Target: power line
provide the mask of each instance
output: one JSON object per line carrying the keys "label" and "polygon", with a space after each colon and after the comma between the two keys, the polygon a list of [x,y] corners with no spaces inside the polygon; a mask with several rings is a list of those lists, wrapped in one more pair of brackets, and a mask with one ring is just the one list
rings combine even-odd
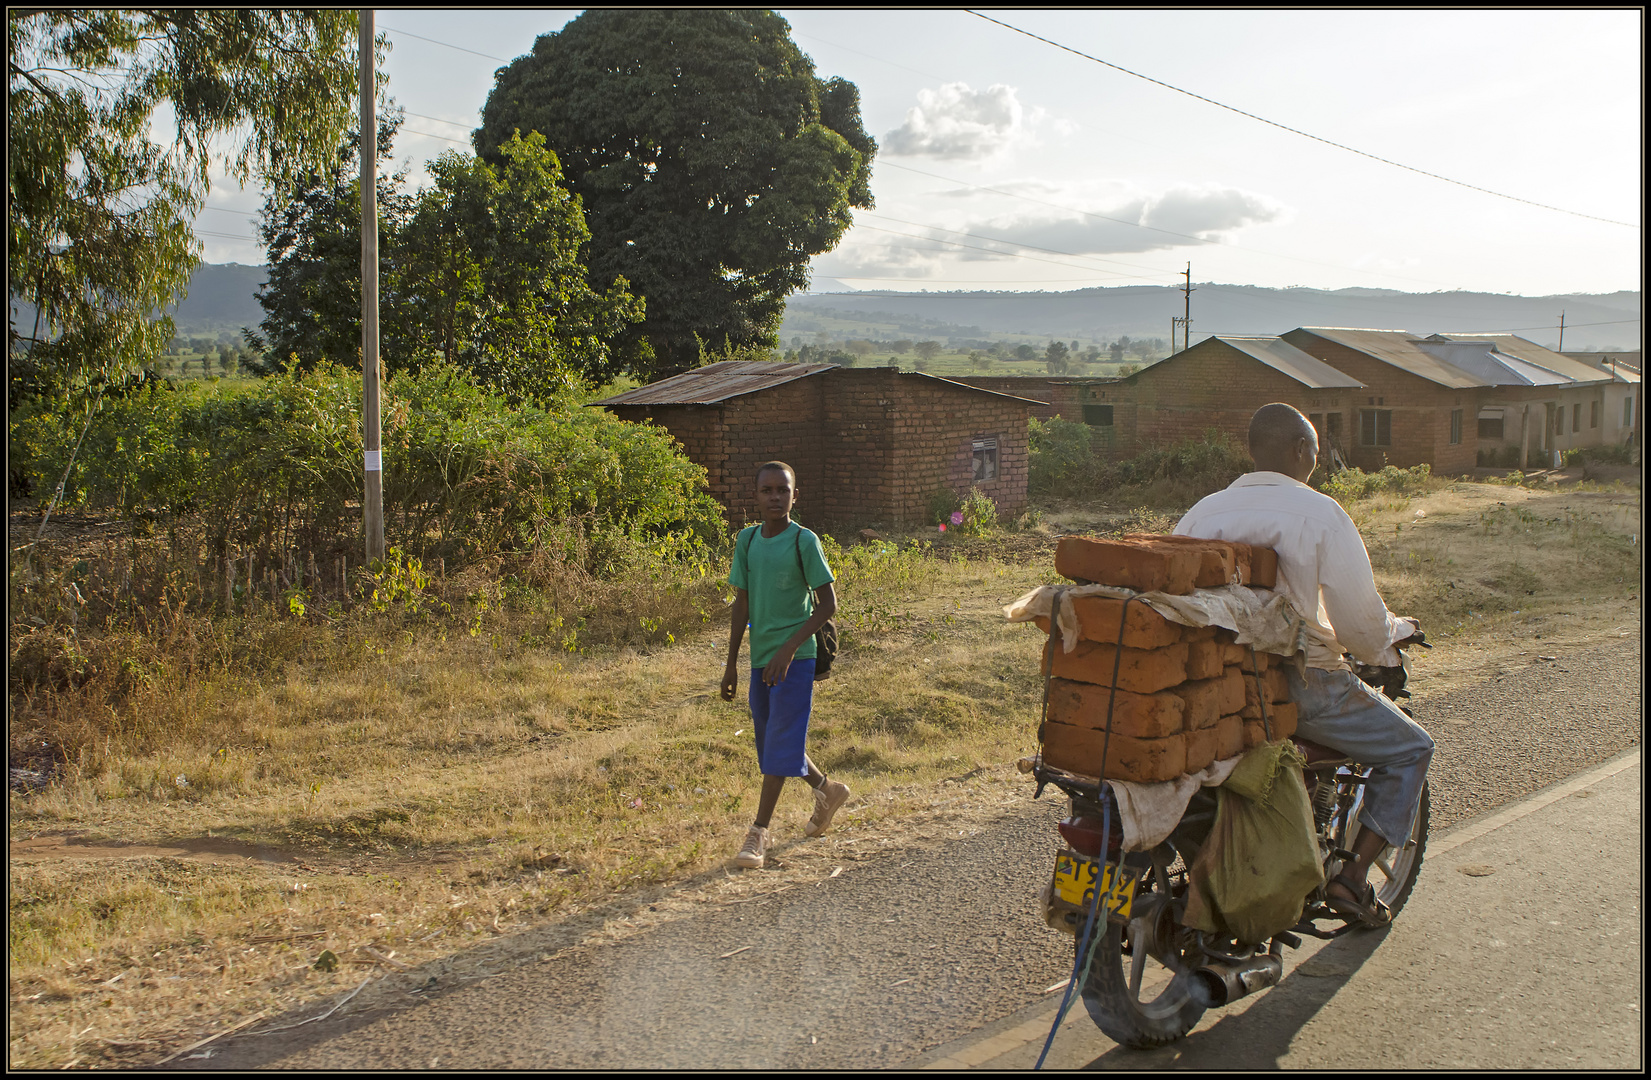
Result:
{"label": "power line", "polygon": [[503,63],[511,62],[502,58],[445,42],[404,31],[392,29],[386,26],[379,28],[386,32],[416,39]]}
{"label": "power line", "polygon": [[1390,160],[1262,117],[1123,67],[1031,32],[971,10],[969,13],[1002,27],[1118,71],[1274,127],[1378,162],[1493,196],[1583,218],[1631,228],[1640,228],[1633,224],[1557,207],[1506,194]]}

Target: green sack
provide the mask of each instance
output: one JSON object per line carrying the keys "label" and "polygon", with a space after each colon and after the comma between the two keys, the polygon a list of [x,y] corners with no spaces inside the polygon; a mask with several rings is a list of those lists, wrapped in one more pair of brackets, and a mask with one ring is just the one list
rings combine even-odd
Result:
{"label": "green sack", "polygon": [[1245,755],[1217,791],[1218,809],[1211,835],[1190,866],[1188,897],[1182,925],[1212,933],[1226,933],[1244,943],[1259,944],[1298,923],[1307,894],[1324,883],[1312,815],[1300,768],[1306,763],[1295,745],[1287,740],[1253,749]]}

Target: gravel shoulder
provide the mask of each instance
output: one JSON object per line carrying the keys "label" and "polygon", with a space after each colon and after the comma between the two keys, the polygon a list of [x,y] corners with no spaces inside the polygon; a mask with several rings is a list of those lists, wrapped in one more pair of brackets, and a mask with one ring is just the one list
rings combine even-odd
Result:
{"label": "gravel shoulder", "polygon": [[[1043,991],[1070,972],[1070,945],[1038,919],[1033,898],[1055,851],[1054,821],[1064,809],[1053,797],[1032,803],[1028,785],[1021,804],[1004,805],[963,836],[890,847],[858,861],[834,858],[833,837],[797,845],[780,870],[756,872],[757,888],[738,903],[702,904],[608,943],[585,941],[480,971],[455,985],[416,971],[393,976],[404,990],[367,997],[377,1006],[290,1028],[323,1009],[275,1019],[172,1063],[172,1067],[340,1069],[385,1068],[828,1068],[893,1066],[1044,1000]],[[1436,832],[1554,783],[1642,742],[1642,644],[1633,641],[1526,658],[1480,684],[1417,698],[1416,715],[1439,743],[1430,774]],[[781,887],[763,893],[760,879],[769,876]]]}

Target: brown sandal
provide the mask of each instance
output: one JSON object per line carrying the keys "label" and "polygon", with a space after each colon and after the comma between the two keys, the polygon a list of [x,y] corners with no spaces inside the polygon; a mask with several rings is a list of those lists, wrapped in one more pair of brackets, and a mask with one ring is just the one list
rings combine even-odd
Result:
{"label": "brown sandal", "polygon": [[1383,927],[1391,922],[1392,914],[1377,897],[1375,887],[1368,882],[1358,883],[1339,873],[1332,881],[1341,885],[1351,893],[1359,895],[1362,887],[1362,900],[1354,900],[1326,895],[1325,905],[1337,914],[1370,927]]}

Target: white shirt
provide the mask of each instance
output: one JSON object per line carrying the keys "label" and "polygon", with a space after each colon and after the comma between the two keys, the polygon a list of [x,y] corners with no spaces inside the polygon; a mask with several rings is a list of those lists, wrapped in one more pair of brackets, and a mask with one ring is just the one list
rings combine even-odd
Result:
{"label": "white shirt", "polygon": [[1278,556],[1277,588],[1307,620],[1307,664],[1328,671],[1348,668],[1341,655],[1348,652],[1364,663],[1394,666],[1401,661],[1393,645],[1416,631],[1413,620],[1399,618],[1389,612],[1375,585],[1369,557],[1356,525],[1334,499],[1276,471],[1257,471],[1238,478],[1230,486],[1199,501],[1176,525],[1175,534],[1207,539],[1218,539],[1272,548]]}

